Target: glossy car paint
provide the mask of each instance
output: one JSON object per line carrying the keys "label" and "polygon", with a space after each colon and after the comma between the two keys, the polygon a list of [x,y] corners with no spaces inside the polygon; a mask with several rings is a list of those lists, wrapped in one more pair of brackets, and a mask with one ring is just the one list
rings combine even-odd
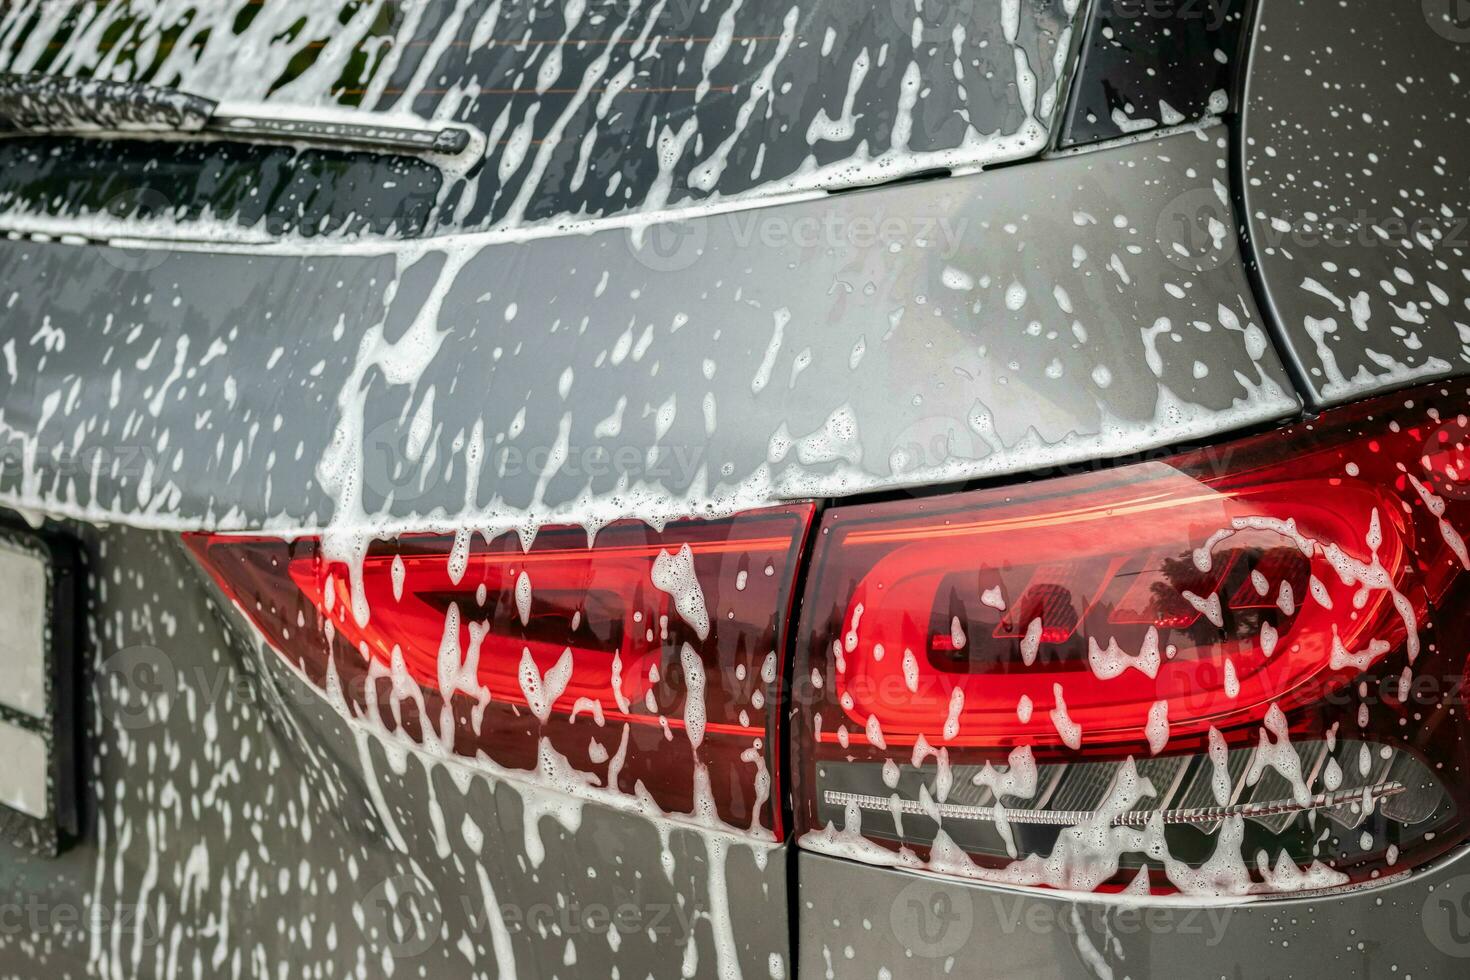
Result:
{"label": "glossy car paint", "polygon": [[[6,882],[41,918],[0,935],[4,968],[53,976],[304,973],[320,975],[790,975],[787,849],[566,798],[519,774],[468,773],[354,732],[208,591],[171,534],[129,528],[317,528],[327,523],[475,513],[477,522],[537,520],[592,493],[632,512],[742,505],[776,493],[768,466],[789,486],[815,477],[872,486],[893,477],[882,393],[893,364],[882,339],[906,324],[894,299],[941,275],[940,250],[981,247],[969,221],[1001,207],[955,190],[933,203],[917,187],[639,227],[636,222],[404,245],[397,238],[520,220],[515,194],[484,196],[478,209],[424,165],[310,151],[293,161],[277,148],[162,147],[172,166],[153,169],[160,147],[125,146],[108,160],[74,140],[59,158],[8,141],[7,229],[5,275],[15,301],[7,318],[3,499],[30,515],[74,516],[90,570],[86,836],[55,862],[7,854]],[[804,159],[769,156],[759,181],[689,179],[719,143],[682,156],[673,187],[657,192],[665,148],[635,159],[624,133],[602,129],[589,172],[624,169],[648,198],[532,197],[541,210],[642,211],[755,189],[763,195],[858,184],[939,166],[963,169],[1043,149],[1061,80],[1070,8],[1027,2],[1005,23],[990,6],[927,25],[900,8],[814,5],[799,25],[686,24],[684,34],[760,34],[761,57],[780,69],[782,129],[803,136],[821,110],[841,121],[843,94],[812,83],[860,86],[861,129],[818,139],[816,161],[836,170],[788,179]],[[404,40],[366,96],[373,108],[436,111],[430,68],[465,73],[453,61],[498,18],[438,4],[365,6],[343,25],[310,15],[293,34],[285,4],[235,19],[232,45],[220,19],[199,18],[148,67],[206,95],[319,102],[333,79],[310,70],[279,93],[262,88],[325,31],[343,47]],[[98,11],[90,33],[68,29],[69,10],[40,4],[8,9],[0,34],[21,51],[5,67],[110,71],[118,46],[92,46],[113,11]],[[778,428],[821,433],[850,386],[870,392],[869,453],[768,460]],[[1242,340],[1240,361],[1269,396],[1227,387],[1206,394],[1259,416],[1283,410],[1280,367],[1268,356],[1257,374]],[[841,49],[885,35],[914,49],[855,81],[821,36],[830,29]],[[839,296],[863,273],[871,280],[860,325],[834,327],[830,303],[806,289],[815,259]],[[389,344],[426,335],[435,347],[416,382],[383,371],[364,335]],[[915,115],[911,74],[956,86],[954,28],[968,30],[964,116],[932,93]],[[1059,390],[1058,431],[1101,435],[1106,401]],[[504,149],[483,169],[521,189],[565,165]],[[912,316],[905,345],[973,346],[966,323]],[[541,144],[555,115],[525,115],[533,104],[589,105],[557,93],[519,100],[520,132]],[[719,154],[733,162],[767,159],[769,121]],[[1014,469],[1024,421],[1004,418],[991,466]],[[1156,384],[1115,404],[1137,426],[1151,424]],[[322,455],[336,440],[358,471],[351,498]],[[910,416],[943,433],[964,419],[956,402]],[[387,236],[324,249],[289,242],[322,233]],[[801,371],[830,329],[844,329],[843,352]],[[467,438],[516,432],[502,453],[471,456]],[[698,125],[702,132],[743,119],[725,98]],[[581,469],[547,470],[559,430]],[[261,229],[288,242],[264,253],[238,246]],[[569,37],[574,27],[546,4],[540,30]],[[74,199],[43,190],[57,178],[93,189]],[[209,186],[178,185],[178,173],[219,174]],[[479,465],[485,497],[468,492],[467,462]],[[291,164],[331,178],[328,186],[302,184]],[[949,462],[909,451],[909,471]],[[265,199],[235,195],[265,173]],[[144,37],[165,24],[162,14],[129,27]],[[645,488],[638,506],[615,498],[626,485]],[[764,291],[752,304],[734,280],[748,278]],[[211,247],[147,243],[156,239],[224,241]],[[548,412],[565,373],[566,407]],[[893,153],[868,158],[870,143],[892,143]],[[808,40],[784,59],[798,25]],[[675,427],[655,436],[665,404]],[[933,367],[903,382],[917,391]]]}
{"label": "glossy car paint", "polygon": [[[170,528],[311,528],[331,522],[478,526],[602,507],[670,513],[970,479],[1142,451],[1287,416],[1298,408],[1232,248],[1197,242],[1179,218],[1198,200],[1221,201],[1226,130],[1216,127],[1149,143],[1068,156],[975,176],[894,186],[701,218],[637,233],[623,228],[509,244],[490,241],[283,255],[94,248],[52,242],[0,241],[0,276],[57,335],[94,341],[15,346],[13,395],[0,414],[0,434],[16,462],[0,478],[12,504],[75,516]],[[409,335],[421,369],[402,378],[384,372],[385,348]],[[423,420],[417,453],[404,452],[413,419]],[[560,445],[567,463],[548,472],[548,455]]]}
{"label": "glossy car paint", "polygon": [[[338,512],[316,465],[351,411],[361,412],[362,510],[414,525],[429,520],[491,523],[539,502],[549,512],[640,479],[657,487],[653,505],[695,508],[733,485],[752,502],[821,491],[836,495],[1050,466],[1205,436],[1290,414],[1297,404],[1259,322],[1238,262],[1159,248],[1154,227],[1114,223],[1113,214],[1156,215],[1181,196],[1217,194],[1200,176],[1223,169],[1223,128],[938,183],[904,185],[697,221],[686,268],[648,268],[627,230],[482,247],[449,276],[444,255],[252,255],[110,249],[37,242],[4,242],[7,279],[20,295],[47,299],[41,315],[62,335],[104,337],[103,342],[17,347],[16,382],[2,416],[15,464],[5,473],[10,503],[49,513],[145,527],[321,527]],[[179,937],[178,956],[207,956],[215,945],[195,905],[222,921],[249,917],[241,887],[257,902],[302,902],[335,869],[339,888],[359,895],[402,871],[461,860],[467,880],[478,881],[464,837],[464,793],[445,770],[408,754],[389,767],[369,735],[351,732],[295,677],[202,612],[209,600],[165,537],[109,532],[87,540],[103,602],[127,584],[148,598],[95,609],[97,664],[97,842],[63,859],[102,905],[156,905],[150,927]],[[711,921],[710,851],[674,848],[675,872],[661,868],[648,820],[587,803],[579,830],[542,816],[543,834],[596,834],[545,847],[553,862],[485,865],[485,888],[516,910],[550,905],[557,894],[590,902],[578,869],[601,865],[592,852],[623,854],[639,902]],[[712,973],[732,956],[758,964],[789,955],[781,906],[788,847],[722,843],[728,899],[719,899],[738,950],[702,926],[694,942],[627,943],[615,961],[648,966],[688,961]],[[437,288],[450,329],[415,385],[387,385],[322,324],[384,325],[396,337]],[[237,848],[244,832],[273,867],[307,868],[308,884],[255,872],[254,885],[200,872],[190,878],[190,906],[151,896],[184,868],[147,870],[152,849],[179,861]],[[230,780],[231,797],[202,784],[189,792],[214,806],[163,825],[150,792],[106,795],[106,786],[168,784],[244,752],[259,765]],[[850,243],[741,245],[742,221],[758,229],[881,228],[886,215],[921,216],[932,240],[903,224],[902,250],[859,237]],[[336,927],[338,949],[320,951],[327,974],[353,949],[382,949],[384,941],[340,909],[319,918],[297,912],[286,932],[241,924],[229,946]],[[353,800],[375,858],[357,857],[357,877],[327,859],[336,830],[299,837],[307,813],[334,813]],[[92,969],[154,969],[155,948],[116,927],[85,954]],[[139,725],[115,725],[112,702],[157,659],[169,664],[167,705],[133,706]],[[681,411],[662,441],[671,448],[659,474],[619,448],[655,444],[653,408],[709,398],[718,415]],[[561,440],[612,466],[600,476],[504,464]],[[485,497],[466,498],[465,432],[506,433],[524,410],[522,435],[479,461]],[[389,471],[403,424],[431,400],[436,425],[414,468]],[[548,974],[566,945],[507,927],[521,976]],[[480,830],[519,838],[532,821],[510,779],[494,783],[508,810]],[[272,694],[265,707],[216,700],[214,685],[242,675]],[[536,411],[567,369],[588,377],[556,412]],[[181,851],[160,835],[186,834],[209,813],[226,822]],[[576,271],[551,291],[521,285],[546,263]],[[608,318],[597,285],[605,269],[627,308]],[[153,621],[187,600],[193,618],[167,634]],[[233,732],[249,749],[190,739],[191,731]],[[627,422],[616,439],[597,430],[623,404]],[[270,801],[290,798],[304,814],[281,823]],[[457,907],[443,921],[484,943]],[[65,965],[78,949],[48,947],[45,962]],[[526,323],[587,324],[586,330],[527,330]],[[509,955],[493,942],[464,963]],[[783,428],[793,446],[774,458],[772,445]],[[412,876],[395,887],[441,894]],[[853,439],[826,439],[840,422]],[[343,396],[366,385],[360,406]]]}
{"label": "glossy car paint", "polygon": [[[1227,129],[1217,125],[1161,139],[1032,161],[987,173],[660,221],[515,238],[250,249],[0,241],[0,289],[15,296],[3,317],[0,502],[79,536],[90,568],[88,835],[55,863],[7,852],[2,875],[54,923],[64,908],[100,912],[107,924],[78,931],[0,930],[0,968],[45,976],[312,973],[323,975],[774,975],[1115,975],[1191,971],[1339,975],[1456,885],[1454,867],[1356,896],[1241,907],[1214,947],[1180,925],[1125,936],[1117,907],[1102,899],[1036,897],[804,854],[566,799],[513,774],[471,775],[354,732],[217,601],[168,531],[185,528],[313,529],[331,525],[502,527],[564,515],[653,514],[743,507],[787,497],[911,490],[1139,454],[1289,417],[1300,407],[1232,240],[1199,234],[1201,210],[1232,224]],[[920,915],[939,891],[974,913],[964,940]],[[431,338],[411,379],[367,343]],[[1421,944],[1392,964],[1437,976],[1459,953]],[[405,909],[438,934],[426,948],[401,939]],[[580,470],[545,462],[559,444]],[[474,432],[488,448],[470,480]],[[1326,931],[1343,952],[1313,955]]]}
{"label": "glossy car paint", "polygon": [[988,976],[1092,979],[1101,976],[1297,977],[1457,976],[1470,947],[1461,928],[1460,908],[1468,889],[1464,853],[1411,880],[1353,893],[1283,899],[1261,904],[1084,900],[971,884],[899,870],[877,875],[859,864],[803,852],[798,860],[802,890],[799,976],[870,977],[885,969],[894,977]]}
{"label": "glossy car paint", "polygon": [[1454,4],[1390,4],[1375,9],[1318,2],[1266,2],[1260,5],[1239,129],[1244,213],[1264,299],[1284,333],[1283,353],[1299,376],[1303,391],[1314,405],[1335,404],[1420,379],[1460,374],[1467,370],[1466,339],[1470,334],[1470,280],[1463,271],[1470,251],[1470,177],[1463,150],[1470,133],[1467,111],[1466,30]]}
{"label": "glossy car paint", "polygon": [[275,975],[280,963],[299,975],[545,976],[668,973],[763,976],[788,948],[786,917],[761,911],[786,905],[785,849],[653,822],[640,815],[594,804],[572,805],[561,794],[410,752],[348,728],[323,698],[269,649],[255,643],[199,582],[199,572],[172,533],[67,526],[81,536],[94,586],[87,618],[95,658],[89,692],[91,833],[56,860],[8,850],[2,876],[6,893],[19,896],[4,934],[4,971],[33,976]]}

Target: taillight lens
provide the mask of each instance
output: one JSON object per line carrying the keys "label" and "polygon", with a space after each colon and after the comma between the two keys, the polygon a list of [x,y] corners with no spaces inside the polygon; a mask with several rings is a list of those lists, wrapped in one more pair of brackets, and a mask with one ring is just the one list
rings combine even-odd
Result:
{"label": "taillight lens", "polygon": [[774,801],[786,624],[799,550],[814,508],[805,503],[714,520],[675,520],[660,530],[629,520],[597,530],[594,543],[585,527],[543,527],[526,549],[517,536],[410,534],[373,542],[359,563],[330,560],[316,538],[191,534],[185,540],[222,587],[281,654],[348,716],[441,752],[521,770],[540,769],[550,779],[649,801],[667,812],[721,822],[766,838],[781,835],[780,808]]}
{"label": "taillight lens", "polygon": [[1457,529],[1470,526],[1456,462],[1467,438],[1465,416],[1444,414],[1422,393],[1329,413],[1315,422],[1163,461],[979,492],[829,509],[821,523],[798,642],[794,781],[804,846],[1037,886],[1221,894],[1270,893],[1345,885],[1417,867],[1467,837],[1463,704],[1467,557]]}

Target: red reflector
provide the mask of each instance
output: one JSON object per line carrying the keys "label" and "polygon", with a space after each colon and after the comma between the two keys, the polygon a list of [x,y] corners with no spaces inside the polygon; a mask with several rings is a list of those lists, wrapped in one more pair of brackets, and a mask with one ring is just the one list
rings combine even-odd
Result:
{"label": "red reflector", "polygon": [[780,807],[774,804],[785,628],[800,547],[814,507],[800,504],[715,520],[673,521],[662,532],[630,520],[598,530],[593,547],[583,527],[542,528],[527,551],[514,533],[493,538],[414,533],[371,544],[359,570],[324,556],[317,540],[189,533],[185,540],[218,582],[281,654],[340,705],[350,715],[468,758],[484,755],[506,769],[545,767],[548,749],[595,787],[652,799],[663,811],[722,822],[763,836],[780,835]]}
{"label": "red reflector", "polygon": [[1470,529],[1470,504],[1435,493],[1459,478],[1436,469],[1424,443],[1433,430],[1432,450],[1464,441],[1465,420],[1398,397],[1208,451],[1072,477],[969,493],[829,509],[822,522],[798,640],[797,679],[809,679],[793,732],[797,808],[806,846],[843,852],[883,844],[907,864],[934,858],[945,867],[1022,884],[1203,893],[1269,893],[1338,885],[1420,865],[1466,837],[1463,780],[1442,778],[1469,763],[1464,735],[1466,554],[1457,529]]}

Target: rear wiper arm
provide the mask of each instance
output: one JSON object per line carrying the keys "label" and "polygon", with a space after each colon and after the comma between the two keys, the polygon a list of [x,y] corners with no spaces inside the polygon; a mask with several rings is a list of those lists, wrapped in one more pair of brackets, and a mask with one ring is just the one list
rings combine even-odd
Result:
{"label": "rear wiper arm", "polygon": [[372,122],[323,120],[285,115],[262,116],[220,113],[217,101],[172,89],[136,83],[38,74],[0,72],[0,131],[76,135],[111,133],[210,134],[246,139],[286,140],[387,150],[456,154],[464,151],[472,141],[468,130],[457,127],[418,127]]}

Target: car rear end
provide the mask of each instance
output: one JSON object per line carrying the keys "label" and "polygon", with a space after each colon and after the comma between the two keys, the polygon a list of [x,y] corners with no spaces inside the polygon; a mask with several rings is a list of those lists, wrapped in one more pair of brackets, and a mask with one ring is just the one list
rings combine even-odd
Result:
{"label": "car rear end", "polygon": [[[0,69],[19,79],[108,79],[201,98],[255,129],[97,132],[28,116],[0,140],[0,580],[9,691],[0,693],[3,972],[27,976],[917,976],[1460,975],[1470,951],[1465,709],[1467,322],[1464,33],[1450,11],[1277,3],[713,4],[380,3],[18,4],[0,14]],[[385,131],[461,133],[454,147],[383,146]]]}

